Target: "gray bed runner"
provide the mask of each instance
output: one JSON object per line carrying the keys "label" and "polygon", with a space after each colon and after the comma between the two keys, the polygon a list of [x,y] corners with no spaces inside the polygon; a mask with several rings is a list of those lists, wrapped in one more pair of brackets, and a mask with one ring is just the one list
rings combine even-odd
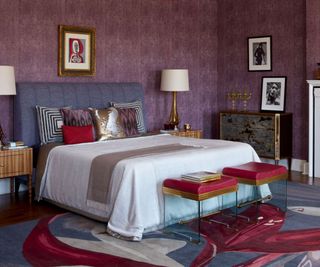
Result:
{"label": "gray bed runner", "polygon": [[108,192],[109,192],[109,185],[113,170],[117,163],[124,159],[132,158],[142,156],[146,156],[154,154],[164,153],[168,153],[182,150],[191,149],[198,149],[202,147],[197,147],[178,144],[172,144],[170,145],[164,145],[145,148],[133,150],[111,153],[101,155],[94,158],[91,165],[89,181],[88,187],[87,200],[101,203],[106,204]]}

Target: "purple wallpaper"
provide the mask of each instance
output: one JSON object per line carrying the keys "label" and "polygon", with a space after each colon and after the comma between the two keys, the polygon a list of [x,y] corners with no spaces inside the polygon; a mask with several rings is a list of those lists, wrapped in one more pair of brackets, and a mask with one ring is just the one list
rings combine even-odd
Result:
{"label": "purple wallpaper", "polygon": [[[250,110],[258,111],[260,107],[261,76],[288,76],[286,111],[293,112],[294,118],[294,158],[307,159],[307,102],[306,77],[311,78],[320,51],[320,25],[318,16],[320,5],[319,0],[295,0],[293,5],[291,0],[158,0],[49,0],[0,0],[0,31],[2,35],[0,46],[0,65],[12,65],[16,68],[16,81],[70,81],[84,82],[93,81],[110,82],[133,81],[141,82],[144,86],[149,130],[159,129],[168,118],[171,107],[171,95],[160,91],[160,70],[166,68],[189,68],[191,91],[178,93],[178,106],[182,124],[188,122],[195,128],[203,129],[206,137],[218,137],[218,111],[231,107],[226,98],[226,93],[233,90],[240,91],[246,89],[253,94],[248,106]],[[57,77],[58,24],[96,27],[96,53],[97,73],[95,77]],[[247,72],[247,36],[272,35],[272,55],[273,63],[271,72]],[[12,97],[0,95],[0,122],[7,134],[12,136]]]}
{"label": "purple wallpaper", "polygon": [[320,0],[306,0],[306,8],[307,12],[306,23],[307,32],[306,37],[306,76],[307,80],[314,79],[314,71],[318,68],[317,63],[320,63],[320,16],[319,18],[320,11]]}
{"label": "purple wallpaper", "polygon": [[[261,76],[287,76],[286,107],[286,112],[293,112],[293,157],[300,159],[307,159],[307,97],[305,77],[305,0],[295,0],[293,5],[291,0],[269,0],[265,1],[247,0],[220,0],[218,7],[218,36],[219,46],[218,69],[218,83],[220,104],[219,109],[232,108],[226,97],[227,92],[234,91],[238,91],[242,92],[246,89],[252,93],[252,97],[248,104],[248,110],[260,111],[261,87]],[[272,35],[272,71],[258,72],[248,72],[247,53],[247,37],[265,36]],[[239,109],[242,110],[242,104],[239,104]]]}
{"label": "purple wallpaper", "polygon": [[[194,129],[204,129],[206,137],[211,136],[212,126],[212,114],[217,112],[217,35],[217,2],[209,0],[152,0],[148,1],[142,0],[52,0],[48,1],[38,0],[0,0],[0,31],[2,35],[0,46],[0,65],[11,65],[15,67],[17,81],[69,81],[86,82],[90,81],[113,82],[134,81],[141,82],[144,87],[146,98],[146,108],[149,130],[160,129],[169,117],[171,106],[171,95],[160,91],[160,73],[163,68],[189,68],[191,91],[178,94],[178,110],[182,124],[186,122],[190,123]],[[57,77],[58,24],[96,27],[96,77]],[[0,98],[0,122],[7,133],[12,134],[12,97],[5,96]]]}

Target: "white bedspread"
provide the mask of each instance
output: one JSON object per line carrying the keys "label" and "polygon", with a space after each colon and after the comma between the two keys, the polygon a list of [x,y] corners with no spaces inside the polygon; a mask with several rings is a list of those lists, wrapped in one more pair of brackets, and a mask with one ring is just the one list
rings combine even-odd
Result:
{"label": "white bedspread", "polygon": [[[164,134],[158,135],[83,144],[59,146],[55,148],[50,152],[41,185],[40,196],[49,199],[103,218],[109,218],[108,228],[114,232],[126,237],[132,237],[136,240],[141,240],[143,232],[153,230],[163,226],[163,206],[162,181],[167,178],[179,177],[185,173],[203,170],[218,172],[224,167],[237,165],[252,161],[261,161],[252,147],[244,143],[217,140],[184,138]],[[91,162],[95,157],[102,154],[160,145],[173,144],[176,143],[187,145],[200,146],[201,148],[187,151],[183,150],[159,155],[151,155],[135,158],[122,160],[115,166],[110,186],[109,199],[105,205],[88,205],[86,200]],[[196,207],[192,201],[180,198],[172,197],[166,205],[166,214],[169,214],[167,220],[174,222],[182,218],[189,218],[196,213]],[[221,207],[221,200],[215,198],[205,201],[203,210],[210,211]],[[253,193],[250,186],[241,185],[238,194],[238,199],[246,199]],[[235,195],[223,199],[223,205],[230,205],[235,203]],[[262,187],[262,195],[269,194],[268,187]]]}

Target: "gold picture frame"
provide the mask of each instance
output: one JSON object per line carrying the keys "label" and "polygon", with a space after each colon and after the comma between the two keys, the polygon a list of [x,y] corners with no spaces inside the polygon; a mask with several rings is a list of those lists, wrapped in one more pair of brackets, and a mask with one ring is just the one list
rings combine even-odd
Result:
{"label": "gold picture frame", "polygon": [[95,29],[93,28],[73,26],[59,25],[59,47],[58,70],[58,76],[94,76],[96,71],[95,52]]}

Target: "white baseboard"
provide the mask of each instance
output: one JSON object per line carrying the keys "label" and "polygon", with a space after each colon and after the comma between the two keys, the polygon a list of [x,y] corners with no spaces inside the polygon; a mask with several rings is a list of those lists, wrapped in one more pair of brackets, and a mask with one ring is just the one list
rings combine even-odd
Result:
{"label": "white baseboard", "polygon": [[309,164],[306,160],[303,166],[303,173],[301,174],[308,175],[309,173]]}
{"label": "white baseboard", "polygon": [[[1,179],[0,182],[0,195],[5,194],[11,193],[10,192],[10,180],[9,178],[7,179]],[[19,192],[26,191],[27,189],[27,188],[24,184],[20,184],[19,191]]]}
{"label": "white baseboard", "polygon": [[307,171],[308,173],[308,169],[305,168],[305,166],[307,163],[307,161],[305,160],[296,159],[292,159],[292,170],[302,172],[304,174],[308,174],[304,171]]}
{"label": "white baseboard", "polygon": [[10,193],[10,179],[1,179],[0,184],[0,194],[3,194]]}
{"label": "white baseboard", "polygon": [[[308,174],[308,169],[306,168],[306,164],[308,164],[306,160],[296,159],[293,158],[291,164],[291,170],[301,172],[304,174]],[[279,164],[282,165],[286,166],[288,169],[288,163],[287,159],[283,159],[279,161]],[[261,158],[261,161],[269,163],[274,163],[274,160],[270,159]]]}

